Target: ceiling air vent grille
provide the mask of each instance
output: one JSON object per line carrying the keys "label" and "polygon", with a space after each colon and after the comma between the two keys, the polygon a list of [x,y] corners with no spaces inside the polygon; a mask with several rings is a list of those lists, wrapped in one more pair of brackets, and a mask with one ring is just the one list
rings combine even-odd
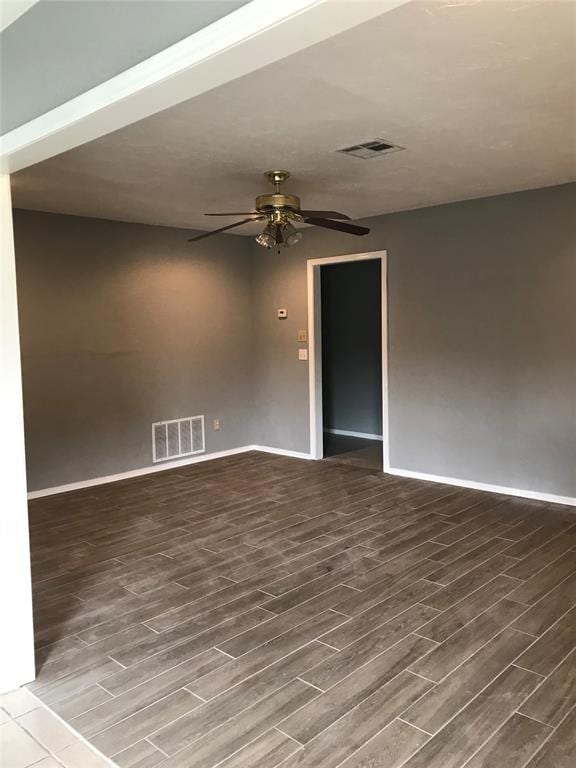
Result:
{"label": "ceiling air vent grille", "polygon": [[159,422],[152,424],[152,446],[154,463],[201,453],[205,452],[205,438],[204,415]]}
{"label": "ceiling air vent grille", "polygon": [[376,138],[364,143],[358,144],[338,150],[336,151],[365,160],[380,157],[384,155],[403,150],[405,148],[394,144],[385,139]]}

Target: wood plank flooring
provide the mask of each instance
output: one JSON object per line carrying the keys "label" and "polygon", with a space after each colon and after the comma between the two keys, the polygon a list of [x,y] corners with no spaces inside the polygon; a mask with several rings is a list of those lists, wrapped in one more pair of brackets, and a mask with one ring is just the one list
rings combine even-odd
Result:
{"label": "wood plank flooring", "polygon": [[377,471],[334,462],[311,462],[257,453],[246,454],[33,501],[30,506],[38,677],[28,688],[120,768],[495,768],[573,768],[576,754],[576,509],[383,475]]}
{"label": "wood plank flooring", "polygon": [[323,447],[325,460],[347,464],[362,468],[382,470],[383,466],[383,457],[382,442],[378,440],[346,436],[323,432]]}

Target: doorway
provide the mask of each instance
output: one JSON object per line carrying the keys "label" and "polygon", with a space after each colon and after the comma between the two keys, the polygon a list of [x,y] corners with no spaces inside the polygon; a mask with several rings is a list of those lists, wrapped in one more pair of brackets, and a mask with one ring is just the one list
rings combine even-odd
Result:
{"label": "doorway", "polygon": [[387,394],[386,252],[381,251],[308,261],[309,330],[310,346],[310,440],[312,457],[381,471],[388,466]]}

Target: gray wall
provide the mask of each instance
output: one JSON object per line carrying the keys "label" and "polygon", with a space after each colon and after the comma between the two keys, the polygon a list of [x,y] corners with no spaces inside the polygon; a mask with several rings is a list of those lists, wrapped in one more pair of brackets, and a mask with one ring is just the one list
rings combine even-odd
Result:
{"label": "gray wall", "polygon": [[[391,465],[397,468],[576,497],[576,184],[563,186],[383,216],[367,221],[373,232],[364,239],[309,229],[300,245],[281,256],[259,253],[255,276],[256,378],[260,443],[300,451],[309,450],[307,364],[297,361],[296,329],[306,326],[306,259],[331,255],[388,249],[388,267]],[[285,324],[270,323],[275,307],[286,306],[290,314]]]}
{"label": "gray wall", "polygon": [[[253,403],[252,392],[251,243],[243,238],[221,238],[192,245],[186,242],[187,231],[181,230],[16,210],[15,227],[29,491],[151,465],[151,422],[206,413],[208,453],[252,443]],[[212,432],[212,418],[221,418],[222,431]]]}
{"label": "gray wall", "polygon": [[[280,255],[258,248],[250,238],[225,236],[190,246],[184,230],[16,211],[15,225],[30,490],[146,467],[151,464],[150,423],[203,412],[208,416],[208,452],[254,443],[299,451],[309,450],[308,365],[298,359],[297,330],[307,327],[306,259],[387,248],[391,462],[393,467],[576,497],[576,184],[558,187],[384,216],[369,221],[373,233],[362,239],[308,228],[301,244]],[[222,418],[222,432],[215,433],[209,428],[214,417]],[[276,320],[278,307],[288,308],[287,320]]]}
{"label": "gray wall", "polygon": [[328,265],[321,268],[323,420],[324,428],[361,432],[374,435],[382,435],[382,357],[381,334],[381,264],[379,260]]}
{"label": "gray wall", "polygon": [[0,132],[5,133],[34,118],[141,62],[246,4],[247,0],[41,0],[0,33]]}

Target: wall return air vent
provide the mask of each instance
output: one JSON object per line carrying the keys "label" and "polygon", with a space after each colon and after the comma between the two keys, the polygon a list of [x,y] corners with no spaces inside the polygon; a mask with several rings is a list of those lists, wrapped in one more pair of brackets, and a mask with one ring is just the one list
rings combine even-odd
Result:
{"label": "wall return air vent", "polygon": [[384,156],[384,155],[403,150],[404,147],[393,144],[386,139],[376,138],[369,141],[344,148],[336,151],[365,160]]}
{"label": "wall return air vent", "polygon": [[205,438],[204,415],[159,422],[152,424],[152,439],[153,459],[154,463],[197,454],[205,452]]}

